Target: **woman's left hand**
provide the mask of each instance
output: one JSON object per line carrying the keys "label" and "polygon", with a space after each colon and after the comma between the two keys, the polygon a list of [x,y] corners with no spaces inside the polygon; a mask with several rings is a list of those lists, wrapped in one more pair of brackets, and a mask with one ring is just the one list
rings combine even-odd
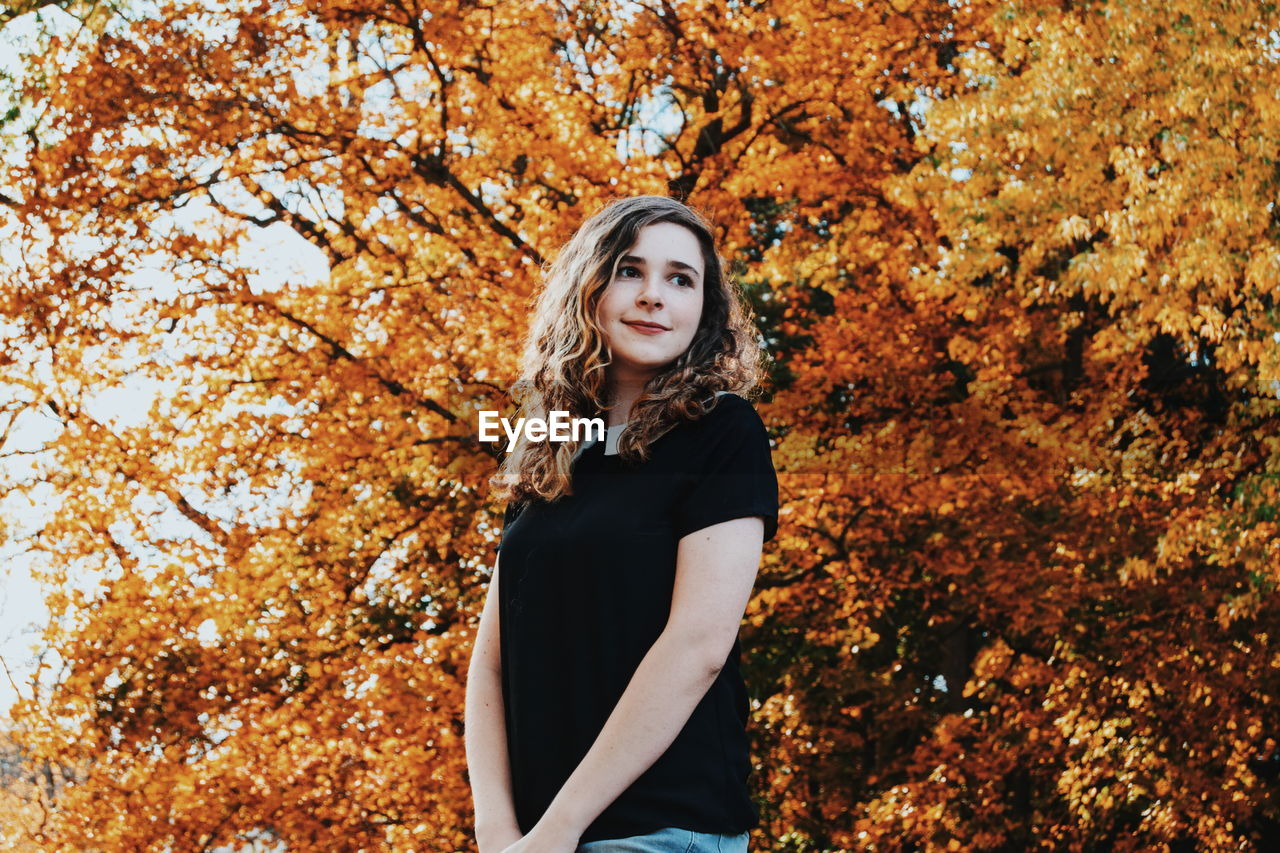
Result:
{"label": "woman's left hand", "polygon": [[551,824],[545,824],[540,822],[526,835],[504,850],[503,853],[575,853],[578,847],[579,835]]}

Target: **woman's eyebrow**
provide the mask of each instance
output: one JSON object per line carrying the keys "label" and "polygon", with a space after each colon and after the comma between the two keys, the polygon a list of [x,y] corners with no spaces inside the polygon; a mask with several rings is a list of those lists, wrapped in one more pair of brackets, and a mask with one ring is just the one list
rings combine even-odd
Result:
{"label": "woman's eyebrow", "polygon": [[[672,260],[668,262],[668,266],[673,268],[691,273],[698,277],[699,274],[696,268],[677,260]],[[642,265],[646,264],[644,259],[636,256],[626,255],[620,258],[620,263],[636,263]]]}

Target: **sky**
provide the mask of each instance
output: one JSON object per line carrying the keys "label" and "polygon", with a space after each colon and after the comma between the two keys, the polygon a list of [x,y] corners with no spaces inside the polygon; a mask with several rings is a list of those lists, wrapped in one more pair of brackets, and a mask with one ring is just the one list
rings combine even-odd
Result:
{"label": "sky", "polygon": [[[0,671],[0,715],[4,714],[22,691],[22,683],[30,677],[41,630],[49,617],[32,574],[34,555],[22,552],[22,545],[45,518],[43,495],[37,492],[35,503],[26,495],[3,491],[6,480],[23,478],[27,468],[26,456],[0,456],[0,534],[0,566],[0,658],[8,672]],[[317,249],[283,225],[256,230],[242,260],[260,271],[257,286],[264,290],[274,289],[273,281],[319,281],[329,274],[324,258]],[[158,387],[136,382],[107,390],[85,403],[85,408],[101,422],[132,422],[147,411]],[[28,409],[17,416],[1,449],[6,454],[34,451],[55,437],[59,422],[47,411]],[[34,31],[34,15],[28,15],[7,24],[0,32],[0,73],[17,74],[16,58]],[[663,105],[654,103],[642,123],[657,130],[679,120],[672,110],[663,115]],[[177,288],[179,283],[154,270],[138,282],[160,290]],[[0,221],[0,268],[15,266],[5,260],[5,252],[12,252],[14,241],[5,239]],[[191,204],[178,215],[193,218],[202,214],[198,204]],[[67,32],[80,24],[63,15]],[[626,142],[620,138],[620,159],[627,159]],[[639,142],[646,147],[656,144],[656,134]],[[911,104],[912,112],[924,112],[927,103]],[[60,12],[46,11],[46,19],[57,22]],[[0,385],[0,403],[11,391]],[[956,180],[965,180],[969,174],[957,169]],[[317,67],[317,80],[327,80],[327,74]],[[6,425],[6,418],[0,414],[0,432]],[[19,683],[16,689],[9,676]]]}
{"label": "sky", "polygon": [[[33,563],[29,556],[18,554],[24,531],[39,523],[40,511],[24,498],[8,493],[0,497],[0,523],[8,529],[7,538],[0,542],[0,658],[9,672],[0,674],[0,713],[7,712],[19,695],[10,679],[22,683],[32,671],[34,661],[33,646],[37,641],[47,615],[39,589],[31,575]],[[41,423],[39,414],[27,410],[18,418],[4,446],[6,452],[35,449],[52,434],[49,428]],[[8,474],[15,465],[8,459],[0,459],[0,464]]]}
{"label": "sky", "polygon": [[[49,615],[39,586],[32,575],[36,555],[22,552],[22,546],[47,518],[42,494],[34,502],[27,496],[5,491],[5,483],[29,475],[28,457],[7,455],[36,450],[55,436],[60,422],[48,411],[27,409],[18,416],[0,450],[0,508],[0,529],[9,528],[7,537],[0,534],[0,659],[9,673],[0,668],[0,715],[7,713],[16,699],[31,692],[25,685],[34,670],[35,652]],[[294,284],[322,280],[328,275],[327,263],[319,250],[280,222],[266,229],[255,229],[252,238],[240,254],[247,268],[259,270],[251,283],[256,291],[274,290],[286,280]],[[85,410],[102,423],[135,424],[149,409],[153,397],[165,390],[136,376],[83,402]],[[36,14],[30,13],[0,27],[0,74],[19,75],[18,56],[35,42]],[[182,283],[157,269],[137,275],[129,285],[154,288],[153,299],[163,299],[166,292],[176,291]],[[647,104],[639,123],[662,132],[674,130],[680,117],[660,103]],[[42,12],[45,22],[69,40],[80,30],[80,22],[51,6]],[[656,134],[643,134],[637,142],[624,133],[619,139],[619,159],[625,160],[634,153],[629,146],[638,145],[652,154],[658,143]],[[314,67],[300,70],[294,79],[301,88],[328,83],[328,68],[321,61]],[[15,257],[5,255],[16,251],[17,240],[5,239],[0,219],[0,269],[22,269]],[[197,201],[180,210],[172,221],[181,227],[209,211]],[[159,531],[184,537],[190,530]],[[0,385],[0,399],[14,392]],[[16,399],[26,399],[30,392],[17,390]],[[378,92],[371,90],[376,110]],[[0,414],[0,432],[6,419]]]}
{"label": "sky", "polygon": [[[26,408],[9,424],[8,417],[0,413],[0,433],[10,426],[0,449],[0,561],[0,713],[5,716],[17,698],[30,696],[29,680],[34,672],[41,634],[49,618],[41,588],[33,576],[38,556],[22,549],[47,518],[52,490],[38,488],[27,494],[8,489],[9,484],[30,479],[32,468],[30,454],[54,439],[61,424],[47,409]],[[279,223],[265,229],[256,229],[237,257],[226,259],[259,271],[249,279],[252,288],[259,292],[275,289],[286,280],[294,283],[322,280],[328,276],[328,264],[320,251],[291,229]],[[101,423],[125,426],[139,423],[157,394],[166,392],[160,384],[136,375],[83,401],[84,410]],[[17,57],[35,33],[34,14],[28,14],[0,28],[0,74],[18,72]],[[151,299],[162,300],[182,283],[158,268],[140,270],[127,284],[140,289],[151,288]],[[7,239],[0,219],[0,270],[22,269],[14,256],[17,240]],[[180,226],[209,213],[207,206],[191,203],[172,219]],[[31,398],[29,390],[0,385],[0,403]],[[44,12],[46,20],[70,29],[79,24],[56,10]]]}
{"label": "sky", "polygon": [[[56,437],[60,422],[46,410],[26,409],[14,420],[0,458],[0,530],[8,530],[0,539],[0,657],[9,673],[0,670],[0,715],[5,714],[19,697],[31,695],[25,684],[34,670],[36,646],[48,617],[41,590],[31,572],[38,567],[34,554],[21,552],[25,543],[47,518],[47,503],[39,499],[53,490],[36,491],[36,501],[26,494],[2,490],[6,481],[25,479],[30,470],[29,457],[7,455],[33,452]],[[320,280],[328,276],[328,266],[320,251],[287,227],[259,228],[241,253],[246,262],[259,268],[257,289],[270,289],[273,277],[279,281]],[[84,410],[99,422],[123,427],[137,424],[157,394],[166,392],[157,382],[137,379],[102,391],[84,401]],[[135,286],[145,283],[158,289],[175,289],[178,283],[159,279],[154,272],[145,272],[132,280]],[[7,420],[0,418],[0,431]]]}
{"label": "sky", "polygon": [[[19,552],[24,532],[39,521],[39,508],[26,499],[7,491],[0,491],[0,661],[5,665],[0,671],[0,713],[6,712],[18,697],[13,681],[23,682],[32,670],[33,647],[39,636],[39,627],[48,615],[38,588],[31,574],[32,560]],[[47,418],[34,411],[26,410],[9,425],[7,418],[0,421],[0,429],[9,426],[9,433],[1,448],[6,455],[0,458],[0,488],[13,479],[21,479],[28,467],[21,456],[14,457],[7,454],[36,450],[51,434]],[[16,76],[19,48],[30,36],[30,16],[23,16],[0,30],[0,74]],[[0,234],[0,255],[12,252],[13,243]],[[8,403],[13,389],[0,386],[0,402]],[[3,268],[13,269],[11,262],[3,262]]]}

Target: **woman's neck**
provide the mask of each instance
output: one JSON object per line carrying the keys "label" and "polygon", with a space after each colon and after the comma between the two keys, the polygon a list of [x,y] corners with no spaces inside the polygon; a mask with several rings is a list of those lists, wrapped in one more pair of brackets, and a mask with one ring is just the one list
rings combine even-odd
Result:
{"label": "woman's neck", "polygon": [[636,400],[641,396],[647,383],[647,378],[613,378],[609,384],[609,398],[612,402],[606,413],[606,426],[611,427],[626,423],[629,419],[631,409]]}

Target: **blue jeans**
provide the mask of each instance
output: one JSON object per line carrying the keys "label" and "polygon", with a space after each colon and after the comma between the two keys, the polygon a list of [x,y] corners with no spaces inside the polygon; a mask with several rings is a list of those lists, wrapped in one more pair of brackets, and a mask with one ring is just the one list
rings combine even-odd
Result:
{"label": "blue jeans", "polygon": [[749,836],[747,832],[737,835],[702,833],[676,828],[665,828],[655,832],[625,838],[587,842],[578,846],[576,853],[747,853]]}

